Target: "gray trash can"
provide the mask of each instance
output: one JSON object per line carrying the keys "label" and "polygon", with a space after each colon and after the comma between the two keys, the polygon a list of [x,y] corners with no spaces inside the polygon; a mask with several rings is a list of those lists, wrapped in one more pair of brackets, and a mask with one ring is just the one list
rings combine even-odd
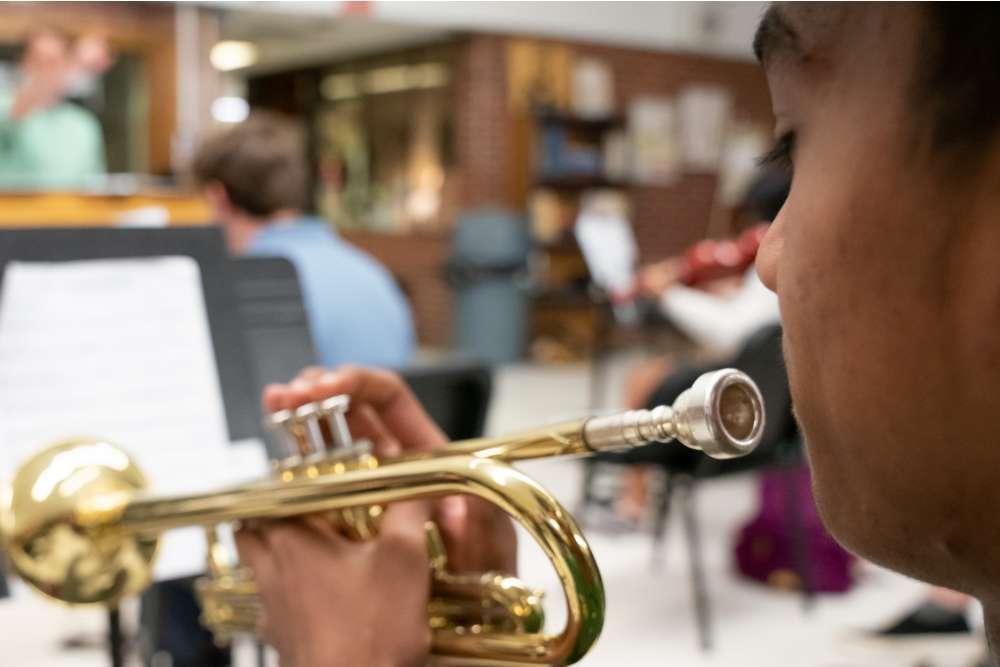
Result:
{"label": "gray trash can", "polygon": [[528,294],[528,260],[530,241],[526,220],[503,210],[481,210],[464,214],[459,217],[452,241],[452,248],[447,267],[447,276],[456,294],[455,346],[461,352],[490,363],[510,362],[521,358],[524,353],[527,332]]}

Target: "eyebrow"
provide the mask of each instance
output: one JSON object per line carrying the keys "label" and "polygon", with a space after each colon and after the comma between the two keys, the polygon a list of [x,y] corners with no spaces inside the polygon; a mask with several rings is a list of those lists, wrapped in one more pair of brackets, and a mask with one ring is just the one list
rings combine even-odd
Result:
{"label": "eyebrow", "polygon": [[780,53],[801,54],[802,50],[798,33],[783,12],[777,6],[771,6],[765,13],[756,31],[753,41],[753,50],[759,62],[766,67],[770,59]]}

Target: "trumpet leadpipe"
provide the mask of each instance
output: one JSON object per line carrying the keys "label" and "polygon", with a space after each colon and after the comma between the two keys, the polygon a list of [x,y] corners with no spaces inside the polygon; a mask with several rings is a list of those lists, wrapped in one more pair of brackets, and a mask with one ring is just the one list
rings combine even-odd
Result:
{"label": "trumpet leadpipe", "polygon": [[[246,486],[181,497],[153,497],[140,494],[117,507],[116,524],[129,533],[154,533],[189,525],[206,525],[257,517],[277,518],[395,501],[399,499],[471,492],[466,482],[445,460],[457,461],[464,456],[511,462],[535,458],[591,454],[603,451],[618,451],[654,442],[676,441],[715,458],[730,458],[750,453],[760,441],[764,424],[763,400],[753,381],[743,373],[730,368],[704,374],[670,406],[574,420],[497,438],[482,438],[457,442],[436,452],[383,461],[375,469],[303,476],[292,481],[269,480]],[[109,508],[105,496],[91,514],[84,504],[82,515],[100,515]]]}
{"label": "trumpet leadpipe", "polygon": [[723,369],[701,375],[692,386],[680,394],[672,406],[659,406],[651,410],[634,410],[603,417],[593,417],[585,422],[583,438],[592,451],[616,450],[657,442],[676,440],[690,448],[702,451],[711,458],[724,459],[743,456],[754,450],[762,438],[765,421],[763,399],[756,385],[746,374],[734,369]]}
{"label": "trumpet leadpipe", "polygon": [[716,459],[736,458],[751,453],[761,440],[765,423],[764,401],[756,385],[744,372],[733,369],[722,369],[701,375],[692,386],[680,394],[672,406],[659,406],[650,410],[635,410],[568,421],[498,438],[482,438],[454,443],[431,456],[440,457],[461,453],[508,462],[545,457],[592,454],[607,451],[621,451],[656,442],[664,443],[673,440]]}

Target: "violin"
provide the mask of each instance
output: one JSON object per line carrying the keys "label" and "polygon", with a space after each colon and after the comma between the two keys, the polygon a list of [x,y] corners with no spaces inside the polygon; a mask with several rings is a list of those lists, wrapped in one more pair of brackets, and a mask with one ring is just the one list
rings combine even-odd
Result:
{"label": "violin", "polygon": [[656,297],[671,285],[679,284],[696,287],[721,279],[742,275],[754,262],[759,247],[766,233],[770,223],[762,223],[753,226],[737,236],[729,239],[705,239],[694,244],[678,256],[640,268],[630,289],[610,293],[612,302],[618,304],[630,302],[642,297]]}
{"label": "violin", "polygon": [[749,268],[755,260],[758,249],[770,223],[764,223],[753,226],[734,238],[717,240],[713,239],[702,240],[689,247],[680,257],[678,283],[690,286],[695,286],[719,279],[741,274]]}

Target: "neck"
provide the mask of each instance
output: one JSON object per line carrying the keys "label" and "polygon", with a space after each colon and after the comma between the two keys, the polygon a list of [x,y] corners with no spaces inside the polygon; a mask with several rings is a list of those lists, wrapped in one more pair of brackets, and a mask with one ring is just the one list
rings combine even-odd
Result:
{"label": "neck", "polygon": [[302,212],[295,209],[281,209],[266,218],[258,217],[242,213],[229,216],[225,221],[225,235],[228,248],[231,253],[237,255],[244,254],[256,235],[263,229],[270,225],[279,225],[291,223],[302,217]]}
{"label": "neck", "polygon": [[302,217],[302,211],[294,209],[281,209],[276,211],[265,221],[270,224],[280,224],[294,221]]}
{"label": "neck", "polygon": [[232,217],[225,221],[224,230],[227,246],[230,252],[235,255],[240,255],[245,253],[253,239],[266,224],[266,220],[250,216],[240,215]]}

